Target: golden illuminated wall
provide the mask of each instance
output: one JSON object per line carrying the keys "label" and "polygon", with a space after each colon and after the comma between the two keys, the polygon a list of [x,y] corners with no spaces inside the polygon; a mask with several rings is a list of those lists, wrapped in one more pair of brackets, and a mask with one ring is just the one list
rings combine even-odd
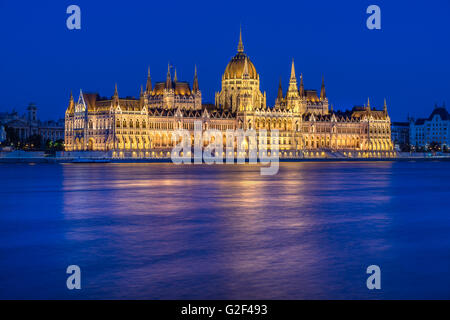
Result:
{"label": "golden illuminated wall", "polygon": [[[193,132],[195,120],[203,121],[203,130],[214,129],[222,131],[224,135],[227,129],[235,130],[238,126],[236,119],[204,119],[200,118],[178,119],[174,116],[166,117],[151,117],[147,114],[120,114],[88,115],[85,128],[77,118],[77,125],[73,126],[76,117],[70,116],[66,117],[66,150],[160,150],[173,148],[172,134],[175,129],[182,128]],[[280,150],[317,150],[321,149],[346,150],[388,151],[394,149],[390,137],[390,121],[386,120],[351,122],[313,121],[305,120],[292,114],[283,116],[273,114],[255,115],[247,122],[247,129],[262,130],[279,130]],[[72,132],[79,133],[71,136]]]}
{"label": "golden illuminated wall", "polygon": [[129,152],[154,156],[167,156],[174,145],[172,138],[175,129],[185,129],[190,131],[192,141],[195,121],[201,121],[203,130],[214,129],[222,131],[226,147],[225,133],[227,129],[279,130],[279,148],[285,154],[322,155],[328,152],[341,151],[347,155],[354,151],[360,156],[387,156],[393,149],[390,131],[390,121],[385,103],[383,111],[371,110],[369,100],[367,106],[346,114],[330,112],[323,79],[320,94],[313,90],[304,90],[302,75],[298,86],[293,62],[287,91],[284,96],[281,83],[274,109],[266,106],[266,94],[260,91],[260,79],[255,67],[244,51],[241,35],[237,53],[228,64],[222,77],[222,89],[215,97],[215,110],[202,108],[196,69],[192,91],[187,83],[172,81],[169,68],[166,83],[157,83],[153,88],[149,73],[145,92],[141,89],[140,99],[120,99],[116,88],[113,98],[109,100],[98,99],[96,95],[80,93],[79,101],[75,103],[71,95],[65,118],[65,147],[67,151],[78,150],[89,150]]}

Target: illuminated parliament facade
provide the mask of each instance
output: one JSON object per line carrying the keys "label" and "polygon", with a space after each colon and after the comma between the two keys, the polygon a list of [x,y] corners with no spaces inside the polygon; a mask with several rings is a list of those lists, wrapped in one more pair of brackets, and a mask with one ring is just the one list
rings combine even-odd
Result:
{"label": "illuminated parliament facade", "polygon": [[172,76],[169,66],[165,82],[152,83],[149,68],[145,90],[142,86],[139,98],[120,98],[116,84],[114,95],[110,98],[103,98],[94,93],[85,93],[81,92],[76,102],[71,93],[69,105],[65,114],[65,151],[110,151],[113,157],[170,157],[170,152],[175,144],[172,138],[174,130],[181,129],[189,130],[194,136],[194,123],[201,121],[203,130],[214,129],[223,131],[225,151],[225,133],[227,129],[252,129],[256,130],[267,129],[269,137],[272,129],[279,129],[279,157],[331,157],[336,154],[351,157],[394,157],[393,146],[391,141],[390,122],[385,101],[382,111],[371,108],[369,100],[364,107],[355,107],[350,111],[333,111],[329,104],[323,79],[320,91],[304,89],[302,74],[297,78],[293,60],[287,92],[283,92],[280,82],[274,107],[267,106],[266,93],[260,92],[260,77],[254,65],[245,53],[241,34],[237,52],[228,64],[222,77],[222,91],[215,93],[215,104],[202,104],[202,95],[199,85],[196,67],[192,84],[177,79],[176,69]]}

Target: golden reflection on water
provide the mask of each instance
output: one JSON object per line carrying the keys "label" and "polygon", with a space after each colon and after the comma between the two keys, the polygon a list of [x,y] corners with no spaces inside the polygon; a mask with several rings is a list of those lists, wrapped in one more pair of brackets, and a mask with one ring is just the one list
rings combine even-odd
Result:
{"label": "golden reflection on water", "polygon": [[[390,196],[382,191],[390,185],[390,163],[364,165],[363,170],[353,163],[350,169],[343,164],[323,163],[282,163],[278,175],[261,177],[258,165],[177,166],[170,164],[147,164],[69,165],[63,167],[64,215],[67,220],[74,222],[74,226],[67,234],[68,239],[85,242],[101,241],[85,249],[87,254],[108,256],[124,269],[111,279],[118,286],[126,286],[130,278],[140,282],[129,290],[151,293],[152,297],[169,297],[204,298],[209,289],[212,297],[255,298],[280,298],[289,295],[318,297],[333,289],[320,284],[333,275],[329,273],[330,265],[336,268],[342,267],[337,261],[341,252],[347,250],[337,242],[347,224],[369,223],[381,233],[388,228],[389,218],[379,209],[389,204]],[[173,282],[203,279],[208,289],[200,285],[178,286]],[[383,238],[377,238],[377,243],[353,243],[370,253],[370,246],[383,247]],[[170,292],[165,289],[164,284],[174,286]]]}

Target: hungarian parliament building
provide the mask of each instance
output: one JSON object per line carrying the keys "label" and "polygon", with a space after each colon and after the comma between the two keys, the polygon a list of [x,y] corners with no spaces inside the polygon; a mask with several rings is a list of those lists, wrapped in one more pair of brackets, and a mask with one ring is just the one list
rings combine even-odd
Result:
{"label": "hungarian parliament building", "polygon": [[391,138],[390,119],[385,101],[383,108],[378,110],[371,107],[369,99],[366,105],[354,108],[350,111],[335,111],[330,107],[323,78],[320,91],[305,89],[302,75],[297,79],[293,60],[287,92],[283,92],[280,80],[277,97],[273,108],[267,105],[266,94],[260,91],[260,76],[244,49],[241,33],[240,35],[237,52],[228,64],[222,76],[221,91],[215,94],[215,104],[202,104],[202,95],[195,67],[192,86],[187,82],[178,80],[176,70],[172,76],[169,65],[165,82],[152,83],[149,68],[145,91],[142,86],[139,98],[120,98],[116,84],[114,95],[110,98],[102,98],[96,93],[85,93],[81,91],[77,101],[71,96],[65,115],[65,151],[109,151],[112,157],[134,157],[138,158],[157,157],[168,157],[176,142],[172,138],[174,131],[180,129],[188,130],[194,140],[194,127],[201,123],[202,130],[215,129],[223,132],[225,150],[227,130],[267,130],[269,138],[271,130],[279,130],[279,154],[280,158],[317,157],[332,157],[337,155],[349,157],[395,157]]}

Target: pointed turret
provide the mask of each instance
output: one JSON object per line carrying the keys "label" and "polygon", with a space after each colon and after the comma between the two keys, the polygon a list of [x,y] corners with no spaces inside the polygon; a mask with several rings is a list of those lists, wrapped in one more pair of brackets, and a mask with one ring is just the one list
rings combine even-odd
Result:
{"label": "pointed turret", "polygon": [[322,76],[322,83],[321,90],[320,99],[322,100],[326,99],[326,94],[324,80],[324,76]]}
{"label": "pointed turret", "polygon": [[69,112],[73,112],[74,108],[74,100],[72,90],[70,92],[70,96],[69,105],[67,111]]}
{"label": "pointed turret", "polygon": [[283,93],[282,86],[281,77],[280,77],[278,90],[277,99],[279,101],[281,101],[283,98]]}
{"label": "pointed turret", "polygon": [[140,106],[143,107],[145,103],[146,98],[144,92],[143,87],[141,84],[140,90],[140,94],[139,98]]}
{"label": "pointed turret", "polygon": [[295,71],[294,60],[295,59],[292,59],[291,72],[290,79],[291,81],[294,80],[296,81]]}
{"label": "pointed turret", "polygon": [[195,64],[194,78],[193,83],[193,91],[195,92],[199,91],[199,87],[197,73],[197,68]]}
{"label": "pointed turret", "polygon": [[239,53],[243,53],[244,52],[244,48],[242,38],[242,28],[240,28],[240,33],[238,47],[238,51]]}
{"label": "pointed turret", "polygon": [[115,83],[115,89],[114,93],[113,98],[119,98],[117,86],[117,83]]}
{"label": "pointed turret", "polygon": [[174,70],[174,82],[177,82],[177,76],[176,67]]}
{"label": "pointed turret", "polygon": [[295,73],[294,59],[293,61],[292,59],[291,72],[289,84],[287,97],[299,96],[298,95],[298,91],[296,78]]}
{"label": "pointed turret", "polygon": [[386,97],[384,100],[384,105],[383,110],[386,115],[387,115],[387,108]]}
{"label": "pointed turret", "polygon": [[112,96],[113,105],[116,106],[119,104],[119,98],[117,86],[117,82],[115,85],[115,89],[113,97]]}
{"label": "pointed turret", "polygon": [[148,67],[148,74],[146,86],[146,93],[149,94],[152,90],[152,85],[150,73],[150,67]]}
{"label": "pointed turret", "polygon": [[303,77],[301,72],[300,79],[300,86],[299,93],[300,97],[303,97],[305,93],[304,90]]}
{"label": "pointed turret", "polygon": [[166,79],[165,87],[166,89],[170,89],[172,88],[172,84],[170,70],[170,64],[168,64],[168,69]]}
{"label": "pointed turret", "polygon": [[369,112],[371,110],[370,105],[370,101],[369,96],[367,102],[367,108]]}

